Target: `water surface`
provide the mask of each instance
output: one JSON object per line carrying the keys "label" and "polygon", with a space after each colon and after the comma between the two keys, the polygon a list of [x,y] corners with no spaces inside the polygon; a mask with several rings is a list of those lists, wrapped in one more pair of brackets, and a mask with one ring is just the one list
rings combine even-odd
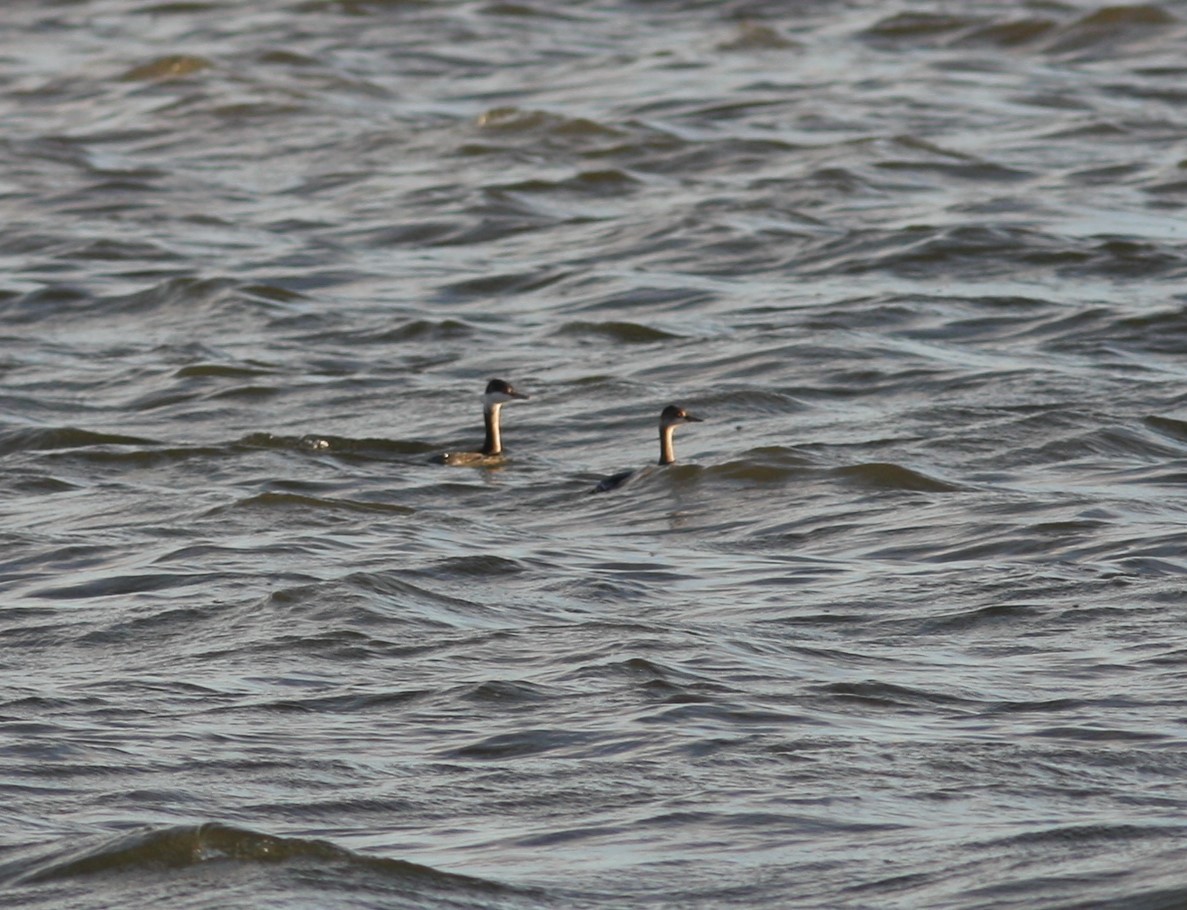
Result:
{"label": "water surface", "polygon": [[[0,803],[0,884],[7,905],[27,907],[756,907],[948,908],[1176,906],[1185,899],[1185,586],[1187,447],[1183,12],[1174,4],[847,2],[411,2],[64,2],[12,4],[0,17],[0,207]],[[498,375],[533,395],[504,409],[505,466],[447,469],[431,457],[481,442],[481,389]],[[655,461],[658,412],[673,401],[706,418],[677,432],[678,465],[641,471],[620,492],[590,495],[599,477]]]}

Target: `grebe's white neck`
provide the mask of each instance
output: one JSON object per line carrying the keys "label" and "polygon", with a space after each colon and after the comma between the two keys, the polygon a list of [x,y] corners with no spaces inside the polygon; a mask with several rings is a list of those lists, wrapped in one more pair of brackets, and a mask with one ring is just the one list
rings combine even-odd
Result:
{"label": "grebe's white neck", "polygon": [[500,421],[502,405],[510,401],[530,398],[527,394],[518,392],[511,384],[499,379],[493,379],[488,382],[483,398],[485,432],[485,439],[481,454],[485,456],[496,456],[502,454]]}
{"label": "grebe's white neck", "polygon": [[674,432],[676,427],[688,422],[701,422],[702,419],[689,413],[679,406],[670,405],[665,407],[660,416],[659,426],[660,446],[660,456],[658,464],[663,465],[668,465],[675,462],[674,442]]}
{"label": "grebe's white neck", "polygon": [[500,421],[502,404],[510,398],[504,398],[500,400],[492,400],[495,396],[489,394],[484,397],[484,413],[485,437],[482,454],[488,456],[501,455],[501,428]]}
{"label": "grebe's white neck", "polygon": [[658,464],[663,465],[671,464],[675,462],[674,439],[675,424],[661,425],[659,433],[660,435],[660,455]]}

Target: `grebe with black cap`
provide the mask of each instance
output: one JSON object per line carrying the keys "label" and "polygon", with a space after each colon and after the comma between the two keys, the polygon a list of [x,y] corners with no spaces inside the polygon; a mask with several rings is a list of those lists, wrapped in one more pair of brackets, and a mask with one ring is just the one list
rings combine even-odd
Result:
{"label": "grebe with black cap", "polygon": [[[660,455],[658,465],[668,465],[675,462],[674,433],[677,426],[690,422],[702,422],[702,418],[692,415],[682,407],[674,404],[666,406],[661,413],[659,423]],[[620,486],[636,473],[636,470],[629,470],[606,477],[598,483],[593,492],[603,492],[613,490]]]}
{"label": "grebe with black cap", "polygon": [[441,455],[439,460],[446,465],[461,466],[499,465],[504,459],[501,441],[501,432],[500,419],[502,406],[509,401],[530,399],[530,395],[516,391],[509,382],[499,379],[492,379],[488,382],[483,398],[483,406],[485,429],[485,439],[481,450],[476,452],[448,452]]}

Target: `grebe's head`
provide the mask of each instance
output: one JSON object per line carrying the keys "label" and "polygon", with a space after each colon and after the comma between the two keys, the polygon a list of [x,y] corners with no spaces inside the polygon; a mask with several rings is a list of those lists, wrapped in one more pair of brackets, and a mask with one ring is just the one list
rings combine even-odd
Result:
{"label": "grebe's head", "polygon": [[678,405],[668,405],[662,412],[660,418],[660,424],[661,428],[671,427],[690,422],[702,422],[702,418],[693,415]]}
{"label": "grebe's head", "polygon": [[528,399],[530,395],[516,391],[509,382],[499,379],[490,379],[487,385],[484,396],[484,404],[488,407],[495,404],[500,404],[517,399]]}

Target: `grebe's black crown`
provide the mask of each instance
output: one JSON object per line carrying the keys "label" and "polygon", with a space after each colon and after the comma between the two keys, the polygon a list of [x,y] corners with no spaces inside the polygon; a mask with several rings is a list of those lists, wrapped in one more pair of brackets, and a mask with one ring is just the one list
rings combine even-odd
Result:
{"label": "grebe's black crown", "polygon": [[664,408],[661,414],[661,424],[672,424],[684,422],[702,422],[702,418],[697,417],[689,413],[682,407],[672,404]]}
{"label": "grebe's black crown", "polygon": [[490,379],[485,390],[485,395],[504,395],[510,398],[526,399],[530,397],[527,394],[519,392],[509,383],[500,379]]}

